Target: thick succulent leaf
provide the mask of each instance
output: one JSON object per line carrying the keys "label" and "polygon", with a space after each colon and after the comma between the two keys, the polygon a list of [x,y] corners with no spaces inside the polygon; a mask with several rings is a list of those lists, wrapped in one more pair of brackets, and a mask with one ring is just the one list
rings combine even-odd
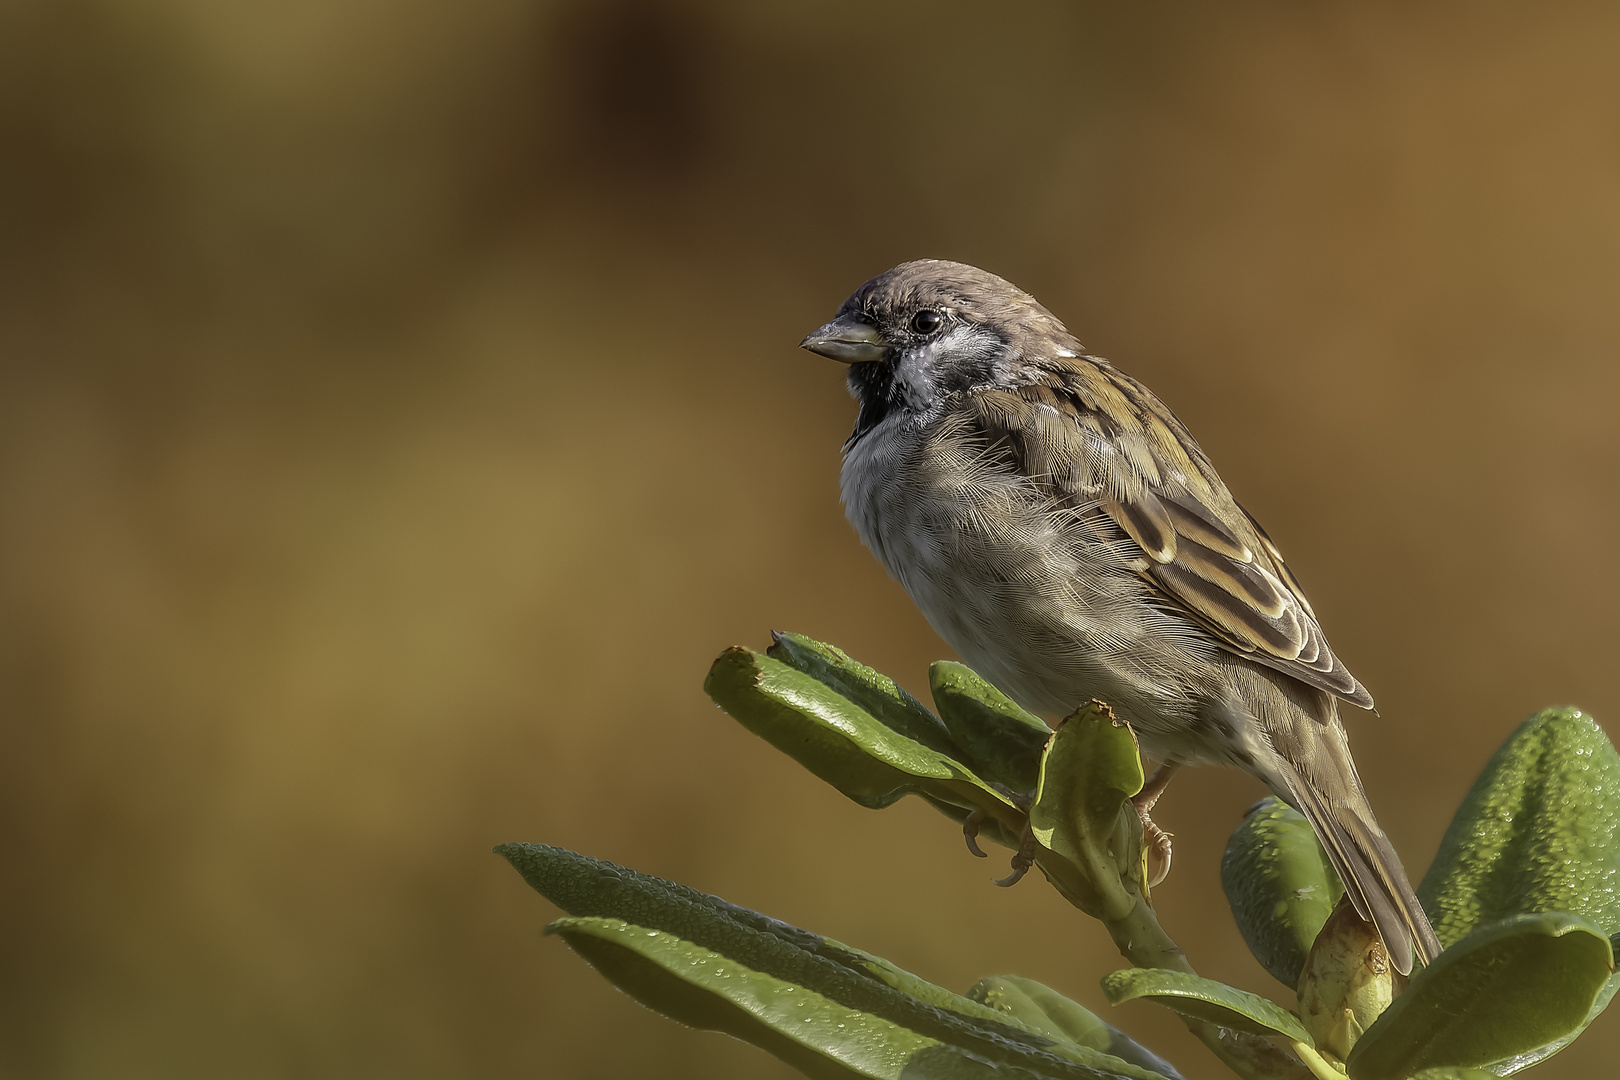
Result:
{"label": "thick succulent leaf", "polygon": [[1518,728],[1491,759],[1455,814],[1418,892],[1444,945],[1458,941],[1479,925],[1522,913],[1562,911],[1585,915],[1611,934],[1620,933],[1620,757],[1597,724],[1577,709],[1555,708],[1541,711]]}
{"label": "thick succulent leaf", "polygon": [[1182,1078],[1174,1067],[1086,1008],[1037,981],[1013,975],[984,977],[969,990],[968,996],[1016,1019],[1032,1030],[1057,1040],[1095,1049],[1177,1080]]}
{"label": "thick succulent leaf", "polygon": [[[905,1061],[903,1077],[1004,1075],[1077,1080],[1156,1080],[1157,1074],[1087,1048],[1078,1052],[985,1006],[930,983],[873,956],[693,889],[548,845],[508,844],[495,849],[512,863],[529,884],[574,917],[635,925],[643,936],[656,932],[688,949],[700,949],[744,970],[800,989],[787,993],[812,992],[834,1005],[896,1026],[932,1042]],[[818,1072],[778,1042],[767,1038],[758,1044],[815,1075],[844,1075]],[[606,947],[569,940],[610,978],[621,981],[586,950]],[[654,1007],[688,1023],[698,1022],[666,1009],[664,1004],[641,998]],[[635,936],[609,935],[623,949]],[[680,964],[705,959],[690,950]],[[604,963],[630,962],[615,952]],[[683,989],[672,1008],[691,997]],[[847,1028],[854,1035],[871,1028]],[[727,1010],[711,1003],[722,1017]],[[755,988],[775,985],[756,981]]]}
{"label": "thick succulent leaf", "polygon": [[1430,966],[1419,971],[1407,988],[1359,1039],[1346,1064],[1353,1080],[1401,1080],[1422,1069],[1440,1066],[1485,1066],[1531,1051],[1580,1029],[1614,969],[1610,938],[1588,919],[1564,912],[1516,916],[1481,927],[1449,948]]}
{"label": "thick succulent leaf", "polygon": [[[1514,732],[1490,760],[1452,820],[1435,859],[1417,890],[1443,944],[1458,941],[1478,926],[1523,913],[1562,911],[1589,917],[1609,935],[1620,933],[1620,756],[1596,722],[1576,708],[1549,708],[1531,717]],[[1492,1066],[1504,1076],[1550,1056],[1579,1034],[1578,1029],[1562,1039]],[[1619,974],[1600,993],[1586,1022],[1601,1012],[1620,987]]]}
{"label": "thick succulent leaf", "polygon": [[825,948],[842,952],[843,962],[867,973],[896,990],[928,1005],[963,1015],[1031,1030],[1016,1017],[1011,1020],[1000,1010],[969,995],[960,995],[903,969],[883,958],[829,938],[821,938]]}
{"label": "thick succulent leaf", "polygon": [[1055,1039],[1061,1039],[1105,1050],[1111,1041],[1111,1026],[1089,1010],[1035,981],[1015,976],[986,976],[969,989],[967,996],[993,1009],[1007,1014]]}
{"label": "thick succulent leaf", "polygon": [[1293,989],[1297,986],[1307,955],[1344,889],[1305,817],[1274,796],[1255,803],[1230,838],[1222,861],[1221,881],[1234,918],[1251,952],[1269,973]]}
{"label": "thick succulent leaf", "polygon": [[[827,945],[841,949],[863,962],[866,969],[887,984],[923,1002],[956,1013],[1022,1028],[1036,1036],[1051,1039],[1050,1051],[1087,1064],[1118,1068],[1118,1064],[1098,1057],[1097,1052],[1163,1076],[1170,1080],[1181,1080],[1180,1074],[1169,1064],[1087,1010],[1035,981],[1015,976],[995,976],[982,979],[963,997],[895,966],[887,960],[826,938]],[[1014,987],[1023,987],[1032,1010],[1008,1008],[1009,1001],[994,991]],[[1092,1031],[1084,1017],[1099,1026],[1094,1038],[1074,1038],[1072,1031]],[[1042,1008],[1050,1009],[1038,1023],[1031,1017]]]}
{"label": "thick succulent leaf", "polygon": [[1620,971],[1610,977],[1595,999],[1586,1017],[1579,1026],[1563,1036],[1531,1050],[1491,1063],[1489,1071],[1495,1075],[1504,1076],[1515,1074],[1556,1054],[1571,1043],[1605,1010],[1620,988]]}
{"label": "thick succulent leaf", "polygon": [[1024,794],[1035,791],[1042,752],[1053,731],[1042,720],[1023,709],[965,665],[950,661],[938,661],[930,666],[931,691],[939,715],[966,761],[981,777]]}
{"label": "thick succulent leaf", "polygon": [[685,1025],[728,1033],[764,1049],[808,1075],[820,1077],[859,1077],[898,1080],[912,1057],[943,1044],[887,1020],[839,1004],[805,988],[752,969],[722,955],[669,934],[610,918],[567,918],[548,926],[612,983],[643,1004]]}
{"label": "thick succulent leaf", "polygon": [[1006,795],[992,788],[960,762],[904,735],[874,718],[870,713],[819,680],[780,661],[743,648],[731,648],[716,660],[703,686],[711,698],[738,721],[864,807],[883,808],[908,793],[926,794],[936,801],[969,810],[978,809],[1016,829],[1023,817]]}
{"label": "thick succulent leaf", "polygon": [[1457,1067],[1437,1067],[1422,1070],[1414,1075],[1410,1080],[1497,1080],[1498,1074],[1480,1069]]}
{"label": "thick succulent leaf", "polygon": [[1126,802],[1142,788],[1144,780],[1136,739],[1128,726],[1114,719],[1107,706],[1093,701],[1060,723],[1048,743],[1042,762],[1035,799],[1028,816],[1031,831],[1040,846],[1035,859],[1057,888],[1075,905],[1098,918],[1121,919],[1132,909],[1141,895],[1143,847],[1140,818]]}
{"label": "thick succulent leaf", "polygon": [[891,678],[851,658],[840,649],[803,635],[787,632],[772,632],[773,644],[767,651],[768,656],[810,676],[854,703],[891,730],[945,755],[961,759],[961,753],[943,722]]}
{"label": "thick succulent leaf", "polygon": [[1113,1005],[1145,997],[1184,1015],[1264,1037],[1281,1037],[1310,1046],[1312,1042],[1300,1020],[1292,1013],[1266,998],[1216,981],[1181,972],[1150,968],[1131,968],[1114,972],[1101,980],[1104,993]]}

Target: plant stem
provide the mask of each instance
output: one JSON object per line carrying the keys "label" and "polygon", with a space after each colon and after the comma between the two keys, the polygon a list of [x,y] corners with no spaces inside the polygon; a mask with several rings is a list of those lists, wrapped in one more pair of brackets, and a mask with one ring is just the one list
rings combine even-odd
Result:
{"label": "plant stem", "polygon": [[[1324,1076],[1264,1038],[1183,1015],[1187,1028],[1231,1069],[1245,1080],[1305,1080],[1312,1076]],[[1165,969],[1196,974],[1183,951],[1163,929],[1146,898],[1139,895],[1130,911],[1119,919],[1101,918],[1123,956],[1135,966]],[[1342,1074],[1334,1073],[1325,1080],[1342,1080]]]}
{"label": "plant stem", "polygon": [[1293,1042],[1291,1045],[1295,1052],[1310,1070],[1311,1075],[1319,1080],[1345,1080],[1347,1074],[1341,1069],[1336,1068],[1313,1048],[1301,1042]]}

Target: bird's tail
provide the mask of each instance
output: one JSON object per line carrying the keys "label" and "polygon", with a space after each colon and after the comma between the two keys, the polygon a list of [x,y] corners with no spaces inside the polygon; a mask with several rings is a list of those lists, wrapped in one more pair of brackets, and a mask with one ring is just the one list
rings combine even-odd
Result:
{"label": "bird's tail", "polygon": [[1440,954],[1441,945],[1414,892],[1396,852],[1377,823],[1351,757],[1345,732],[1336,717],[1336,702],[1327,721],[1290,725],[1289,738],[1275,739],[1277,778],[1286,789],[1277,791],[1307,817],[1359,914],[1377,928],[1394,965],[1403,975],[1411,973],[1414,950],[1426,966]]}

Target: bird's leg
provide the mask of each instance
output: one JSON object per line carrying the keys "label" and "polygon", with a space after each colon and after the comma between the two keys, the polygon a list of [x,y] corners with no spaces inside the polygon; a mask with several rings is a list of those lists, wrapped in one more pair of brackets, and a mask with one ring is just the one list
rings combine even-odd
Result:
{"label": "bird's leg", "polygon": [[1149,851],[1148,863],[1149,888],[1159,885],[1168,875],[1172,857],[1171,835],[1151,820],[1150,813],[1168,785],[1171,778],[1179,767],[1179,763],[1167,760],[1160,764],[1138,794],[1131,799],[1141,821]]}
{"label": "bird's leg", "polygon": [[1142,789],[1131,799],[1139,813],[1145,817],[1152,809],[1162,795],[1174,773],[1179,769],[1181,763],[1167,760],[1161,763],[1147,780]]}

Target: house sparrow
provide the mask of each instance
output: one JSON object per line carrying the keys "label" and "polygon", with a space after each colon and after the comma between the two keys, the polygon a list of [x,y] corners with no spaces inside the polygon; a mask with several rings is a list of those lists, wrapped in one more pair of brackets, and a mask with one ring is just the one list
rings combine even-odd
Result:
{"label": "house sparrow", "polygon": [[1221,763],[1250,771],[1308,818],[1361,916],[1374,924],[1400,972],[1410,973],[1414,949],[1428,963],[1440,945],[1364,793],[1338,713],[1339,699],[1370,710],[1373,698],[1332,651],[1300,586],[1265,532],[1234,500],[1189,431],[1148,389],[1101,357],[1089,355],[1056,317],[1011,283],[970,265],[927,260],[905,263],[865,283],[801,347],[850,365],[847,382],[860,407],[854,430],[843,449],[842,492],[847,515],[863,541],[907,591],[939,634],[977,671],[1026,708],[1057,717],[1096,697],[1130,723],[1163,779],[1178,764]]}

